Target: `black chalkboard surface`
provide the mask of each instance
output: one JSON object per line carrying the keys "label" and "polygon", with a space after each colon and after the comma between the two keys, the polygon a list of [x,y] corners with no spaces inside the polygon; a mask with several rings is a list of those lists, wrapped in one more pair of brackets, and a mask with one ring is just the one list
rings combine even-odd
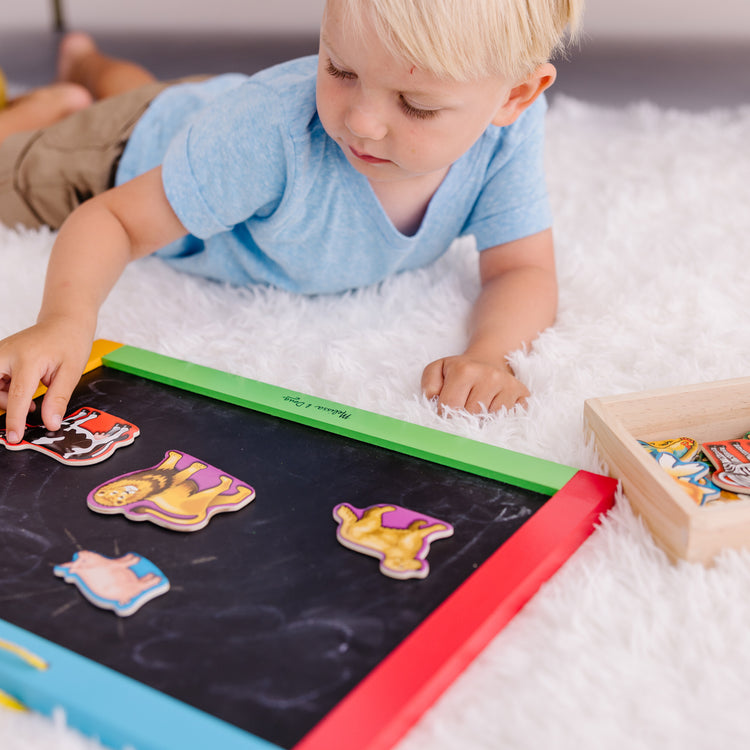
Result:
{"label": "black chalkboard surface", "polygon": [[[89,405],[134,422],[141,436],[102,463],[83,467],[67,467],[39,453],[0,451],[0,618],[283,748],[292,748],[549,500],[544,494],[440,465],[106,367],[85,374],[70,404],[70,411]],[[87,509],[86,494],[109,478],[158,464],[169,450],[185,451],[253,486],[257,498],[238,512],[217,514],[205,529],[188,534]],[[455,536],[433,543],[429,558],[431,573],[425,580],[396,581],[379,573],[378,561],[340,546],[331,508],[342,501],[361,507],[384,502],[403,506],[452,523]],[[170,578],[171,590],[126,619],[96,608],[51,572],[54,565],[66,562],[81,548],[112,557],[134,551],[152,561]]]}

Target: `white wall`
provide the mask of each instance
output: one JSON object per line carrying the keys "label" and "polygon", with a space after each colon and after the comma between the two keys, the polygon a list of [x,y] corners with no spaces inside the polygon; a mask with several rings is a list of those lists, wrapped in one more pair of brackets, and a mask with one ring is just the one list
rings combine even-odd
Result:
{"label": "white wall", "polygon": [[[244,29],[266,32],[315,32],[325,0],[62,0],[69,26],[94,30],[115,27],[123,29],[167,29],[201,31],[240,31]],[[680,39],[697,38],[747,40],[750,44],[750,0],[713,0],[709,3],[700,3],[689,0],[588,0],[585,29],[589,38],[669,38]],[[26,27],[38,28],[50,22],[52,0],[5,0],[0,27],[3,31]]]}
{"label": "white wall", "polygon": [[697,2],[693,0],[587,0],[585,19],[585,30],[588,37],[595,38],[625,37],[677,39],[708,39],[747,40],[750,44],[750,0],[712,0],[708,2]]}
{"label": "white wall", "polygon": [[[240,32],[244,29],[266,32],[316,32],[325,0],[61,0],[68,27],[92,30],[117,28],[122,30],[142,29]],[[52,0],[0,0],[4,6],[0,30],[15,28],[36,28],[52,19]]]}
{"label": "white wall", "polygon": [[113,17],[117,17],[125,25],[129,23],[140,28],[164,25],[171,28],[212,29],[240,32],[244,29],[257,31],[302,32],[316,33],[324,5],[324,0],[64,0],[69,27],[86,25],[92,28],[107,26]]}

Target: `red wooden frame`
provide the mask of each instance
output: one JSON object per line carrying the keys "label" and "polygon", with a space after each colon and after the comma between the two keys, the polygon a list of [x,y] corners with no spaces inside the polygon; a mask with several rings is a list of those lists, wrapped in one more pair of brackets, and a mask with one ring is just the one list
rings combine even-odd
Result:
{"label": "red wooden frame", "polygon": [[464,583],[295,746],[295,750],[388,750],[402,737],[476,656],[593,531],[597,519],[613,505],[617,480],[580,470],[563,488],[554,495]]}

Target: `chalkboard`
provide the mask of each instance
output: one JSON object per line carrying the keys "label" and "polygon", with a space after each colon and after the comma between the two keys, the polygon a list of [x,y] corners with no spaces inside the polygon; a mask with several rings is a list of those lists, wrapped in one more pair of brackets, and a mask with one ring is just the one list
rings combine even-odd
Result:
{"label": "chalkboard", "polygon": [[[4,620],[131,678],[281,748],[293,748],[550,500],[548,495],[397,452],[108,367],[99,367],[84,375],[69,406],[71,411],[87,405],[119,416],[140,427],[140,437],[102,463],[83,467],[67,467],[39,453],[0,451],[0,612]],[[203,531],[180,533],[146,523],[93,513],[86,506],[86,494],[109,478],[158,464],[169,450],[183,451],[236,477],[256,489],[256,500],[238,512],[217,514]],[[448,521],[456,530],[451,538],[434,542],[429,556],[430,574],[425,580],[394,580],[379,573],[377,560],[346,549],[337,542],[332,507],[342,501],[360,507],[381,503],[397,504]],[[148,558],[169,577],[172,589],[127,619],[89,605],[76,589],[52,575],[52,566],[69,561],[79,548],[114,557],[133,551]]]}

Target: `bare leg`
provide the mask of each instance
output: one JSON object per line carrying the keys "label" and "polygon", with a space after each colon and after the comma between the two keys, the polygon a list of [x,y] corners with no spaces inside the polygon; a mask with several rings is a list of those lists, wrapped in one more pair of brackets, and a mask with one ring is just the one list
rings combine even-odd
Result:
{"label": "bare leg", "polygon": [[32,91],[10,102],[0,112],[0,143],[14,133],[33,130],[51,125],[72,113],[90,105],[92,101],[128,91],[156,80],[152,74],[137,64],[109,57],[101,53],[90,36],[82,33],[69,33],[61,42],[58,57],[58,82]]}
{"label": "bare leg", "polygon": [[72,113],[90,105],[92,101],[91,94],[84,88],[76,84],[68,83],[58,83],[33,90],[29,93],[10,101],[6,107],[0,111],[0,143],[11,134],[33,130],[51,125]]}
{"label": "bare leg", "polygon": [[96,100],[122,93],[155,81],[155,77],[143,67],[133,62],[110,57],[100,52],[93,39],[87,33],[73,32],[66,35],[60,44],[58,56],[58,81],[78,84],[86,88]]}

